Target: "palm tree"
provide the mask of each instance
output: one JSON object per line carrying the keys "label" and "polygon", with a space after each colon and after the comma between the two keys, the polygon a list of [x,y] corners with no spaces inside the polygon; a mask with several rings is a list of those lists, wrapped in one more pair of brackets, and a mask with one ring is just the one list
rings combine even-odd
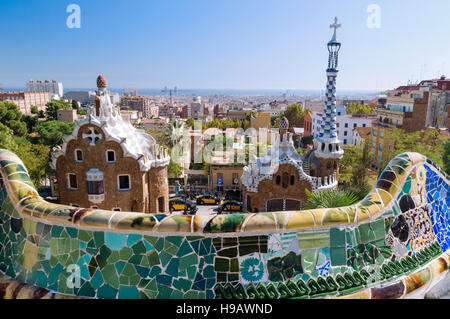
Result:
{"label": "palm tree", "polygon": [[325,208],[331,208],[348,206],[352,205],[356,203],[360,200],[357,195],[351,191],[345,190],[340,190],[328,189],[319,191],[313,194],[313,193],[306,189],[306,193],[308,197],[308,202],[305,206],[306,209]]}

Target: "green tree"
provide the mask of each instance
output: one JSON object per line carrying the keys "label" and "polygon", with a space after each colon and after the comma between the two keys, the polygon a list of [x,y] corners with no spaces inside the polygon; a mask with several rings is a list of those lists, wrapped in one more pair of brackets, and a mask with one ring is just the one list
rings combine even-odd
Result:
{"label": "green tree", "polygon": [[57,145],[62,144],[63,140],[63,137],[71,134],[74,128],[74,123],[65,122],[57,121],[48,121],[39,123],[36,127],[36,131],[39,132],[38,143],[46,145],[52,148]]}
{"label": "green tree", "polygon": [[22,116],[23,116],[21,112],[16,104],[8,101],[2,101],[0,104],[0,123],[11,129],[15,135],[19,136],[23,136],[27,134],[27,127],[26,123],[22,120]]}
{"label": "green tree", "polygon": [[58,109],[71,109],[72,107],[71,105],[62,101],[56,100],[50,100],[46,105],[46,110],[45,114],[46,116],[49,121],[57,120],[57,113]]}
{"label": "green tree", "polygon": [[367,178],[367,170],[370,166],[370,164],[374,161],[374,157],[370,150],[370,141],[366,138],[361,146],[348,145],[343,147],[344,151],[343,157],[340,161],[339,170],[342,175],[347,174],[351,174],[350,185],[353,187],[364,189],[368,189]]}
{"label": "green tree", "polygon": [[39,111],[37,106],[33,105],[32,107],[31,105],[31,113],[34,114],[38,114]]}
{"label": "green tree", "polygon": [[78,110],[79,108],[79,104],[77,100],[73,99],[71,102],[72,108]]}
{"label": "green tree", "polygon": [[28,171],[31,179],[33,182],[36,188],[39,188],[41,182],[47,175],[46,173],[50,166],[50,147],[43,145],[35,145],[30,142],[24,137],[14,137],[12,130],[0,123],[0,149],[7,149],[14,153],[22,160]]}
{"label": "green tree", "polygon": [[368,105],[365,105],[360,102],[351,102],[346,108],[346,114],[374,114],[376,113],[374,109]]}
{"label": "green tree", "polygon": [[443,159],[444,163],[444,169],[446,173],[450,175],[450,139],[447,139],[444,146],[444,157]]}
{"label": "green tree", "polygon": [[285,116],[288,119],[290,128],[291,127],[300,127],[300,128],[304,127],[304,116],[311,110],[304,110],[301,104],[293,104],[289,106],[288,106],[284,113],[279,117],[281,117]]}
{"label": "green tree", "polygon": [[192,118],[188,118],[186,121],[186,126],[192,128],[194,127],[194,119]]}
{"label": "green tree", "polygon": [[408,133],[404,130],[399,128],[394,128],[391,132],[387,131],[385,133],[385,145],[394,145],[393,149],[388,152],[383,152],[384,156],[382,159],[380,167],[380,172],[383,171],[391,159],[404,152],[417,152],[429,158],[436,164],[442,167],[443,165],[444,146],[446,141],[445,137],[441,135],[438,129],[430,128],[424,130]]}
{"label": "green tree", "polygon": [[39,121],[37,115],[33,116],[29,115],[23,115],[22,119],[26,124],[27,130],[29,134],[33,132],[34,132],[34,130]]}
{"label": "green tree", "polygon": [[175,178],[182,174],[182,170],[181,166],[171,160],[168,166],[168,175],[169,177],[173,177]]}

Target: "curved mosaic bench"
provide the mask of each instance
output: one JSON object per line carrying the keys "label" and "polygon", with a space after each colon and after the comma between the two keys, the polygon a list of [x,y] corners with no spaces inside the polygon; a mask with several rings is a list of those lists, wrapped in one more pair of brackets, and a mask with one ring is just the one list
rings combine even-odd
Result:
{"label": "curved mosaic bench", "polygon": [[416,153],[401,154],[391,161],[379,178],[375,188],[361,202],[348,207],[289,212],[248,214],[183,216],[175,215],[131,213],[78,208],[46,202],[37,193],[22,162],[16,155],[8,151],[0,150],[0,271],[10,278],[5,285],[0,279],[0,294],[14,282],[44,290],[31,296],[39,297],[52,294],[96,298],[338,298],[396,298],[422,295],[439,281],[447,273],[449,264],[450,228],[449,224],[450,186],[449,177],[424,156]]}

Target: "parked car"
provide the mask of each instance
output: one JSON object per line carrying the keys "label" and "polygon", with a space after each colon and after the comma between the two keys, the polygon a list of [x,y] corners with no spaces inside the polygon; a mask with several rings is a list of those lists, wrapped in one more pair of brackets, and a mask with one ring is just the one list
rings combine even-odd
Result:
{"label": "parked car", "polygon": [[237,201],[224,201],[218,208],[218,213],[221,213],[225,211],[229,212],[242,211],[242,203]]}
{"label": "parked car", "polygon": [[220,199],[217,197],[212,195],[206,194],[205,195],[201,195],[197,197],[196,201],[198,205],[211,204],[218,204],[220,203]]}
{"label": "parked car", "polygon": [[197,206],[194,202],[184,199],[174,199],[169,201],[169,208],[171,212],[174,211],[186,211],[190,213],[191,214],[195,214],[197,211]]}

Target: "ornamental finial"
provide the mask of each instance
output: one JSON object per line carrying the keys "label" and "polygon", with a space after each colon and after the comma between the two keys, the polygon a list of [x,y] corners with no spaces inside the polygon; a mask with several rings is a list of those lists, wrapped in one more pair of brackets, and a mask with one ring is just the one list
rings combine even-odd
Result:
{"label": "ornamental finial", "polygon": [[339,18],[335,17],[334,22],[334,24],[330,25],[330,28],[334,28],[334,32],[332,40],[329,42],[337,42],[336,37],[336,30],[341,27],[341,24],[338,24],[338,19]]}

